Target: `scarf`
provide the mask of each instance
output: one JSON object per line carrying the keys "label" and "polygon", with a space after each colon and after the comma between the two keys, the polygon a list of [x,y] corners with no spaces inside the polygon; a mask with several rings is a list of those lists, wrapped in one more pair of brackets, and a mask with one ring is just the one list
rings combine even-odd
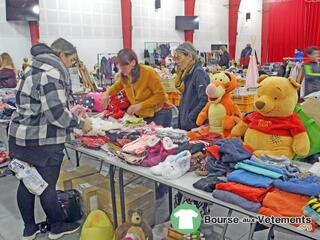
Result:
{"label": "scarf", "polygon": [[192,61],[187,65],[186,69],[182,70],[180,70],[177,74],[177,76],[175,82],[175,86],[178,91],[182,93],[184,92],[184,81],[183,81],[186,75],[188,74],[195,64],[195,62],[194,60]]}

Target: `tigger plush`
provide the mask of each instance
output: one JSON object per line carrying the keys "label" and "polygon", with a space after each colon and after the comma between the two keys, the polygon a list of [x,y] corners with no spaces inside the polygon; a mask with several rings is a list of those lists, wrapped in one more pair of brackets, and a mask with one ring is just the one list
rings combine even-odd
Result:
{"label": "tigger plush", "polygon": [[199,126],[203,125],[206,120],[209,119],[209,126],[208,131],[219,134],[226,138],[230,137],[230,134],[232,129],[242,117],[241,113],[237,105],[233,103],[232,96],[232,92],[237,86],[237,81],[236,76],[228,72],[221,72],[215,74],[211,76],[211,82],[208,86],[206,90],[208,97],[208,102],[198,116],[197,121],[197,125]]}

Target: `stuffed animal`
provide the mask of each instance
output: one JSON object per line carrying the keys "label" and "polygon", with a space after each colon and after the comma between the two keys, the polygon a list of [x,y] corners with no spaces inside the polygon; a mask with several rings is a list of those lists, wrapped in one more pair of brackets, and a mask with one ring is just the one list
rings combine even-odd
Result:
{"label": "stuffed animal", "polygon": [[237,137],[244,136],[244,143],[250,146],[254,151],[254,155],[259,156],[265,155],[276,156],[285,156],[291,159],[296,155],[303,156],[308,154],[310,147],[310,142],[306,130],[294,110],[298,100],[298,90],[300,85],[291,78],[275,77],[270,77],[264,75],[258,78],[259,85],[254,100],[254,106],[256,111],[248,115],[232,129],[232,135]]}
{"label": "stuffed animal", "polygon": [[131,210],[128,212],[129,216],[129,221],[123,224],[117,228],[115,235],[115,240],[131,239],[134,240],[153,240],[153,235],[151,227],[143,220],[142,215],[142,210]]}
{"label": "stuffed animal", "polygon": [[218,133],[225,137],[230,137],[231,129],[239,122],[242,117],[241,113],[238,107],[232,100],[232,96],[231,92],[237,87],[237,81],[236,76],[228,72],[221,72],[214,74],[211,78],[212,82],[208,86],[206,92],[208,96],[208,102],[201,112],[198,116],[197,121],[197,125],[199,126],[203,125],[206,120],[209,119],[209,132]]}

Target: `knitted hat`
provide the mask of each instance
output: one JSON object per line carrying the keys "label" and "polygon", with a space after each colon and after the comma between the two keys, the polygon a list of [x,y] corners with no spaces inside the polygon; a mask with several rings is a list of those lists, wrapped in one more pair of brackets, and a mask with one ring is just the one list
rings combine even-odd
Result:
{"label": "knitted hat", "polygon": [[191,57],[192,55],[193,59],[195,59],[197,55],[197,51],[195,47],[194,47],[192,43],[188,42],[183,42],[185,43],[180,44],[176,50],[176,52],[181,53],[187,54],[191,54]]}

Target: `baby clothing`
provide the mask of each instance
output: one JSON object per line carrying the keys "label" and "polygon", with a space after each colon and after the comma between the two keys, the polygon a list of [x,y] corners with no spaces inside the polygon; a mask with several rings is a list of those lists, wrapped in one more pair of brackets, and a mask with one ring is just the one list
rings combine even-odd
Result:
{"label": "baby clothing", "polygon": [[143,161],[141,165],[145,167],[151,167],[157,165],[161,162],[166,159],[167,156],[175,154],[177,149],[178,145],[173,144],[172,140],[170,138],[166,137],[162,140],[155,136],[154,136],[149,139],[146,156]]}
{"label": "baby clothing", "polygon": [[160,138],[168,137],[176,144],[180,144],[185,143],[189,141],[189,139],[187,136],[187,132],[183,130],[170,128],[157,128],[156,131],[156,135]]}
{"label": "baby clothing", "polygon": [[235,164],[235,169],[243,169],[247,171],[261,175],[272,178],[277,179],[283,176],[281,175],[283,174],[270,170],[257,166],[256,166],[242,162]]}
{"label": "baby clothing", "polygon": [[214,198],[236,205],[246,210],[253,212],[258,212],[261,206],[261,204],[259,203],[250,201],[238,195],[231,192],[220,190],[214,190],[212,194]]}
{"label": "baby clothing", "polygon": [[137,155],[140,155],[146,152],[147,145],[149,140],[152,136],[153,135],[144,135],[134,141],[123,146],[122,151],[126,153]]}
{"label": "baby clothing", "polygon": [[78,139],[81,141],[81,142],[85,147],[94,149],[98,149],[103,145],[109,142],[109,139],[105,137],[89,137],[83,136]]}
{"label": "baby clothing", "polygon": [[293,193],[309,196],[316,196],[320,194],[320,177],[314,176],[306,176],[308,177],[298,178],[292,178],[287,181],[277,180],[273,182],[273,185],[277,188],[281,189],[281,190]]}
{"label": "baby clothing", "polygon": [[284,180],[288,180],[289,178],[298,177],[300,173],[300,169],[298,167],[294,166],[290,160],[278,161],[278,159],[276,160],[271,160],[271,158],[261,157],[263,158],[258,158],[252,155],[251,160],[245,160],[243,161],[244,163],[270,170],[281,174]]}
{"label": "baby clothing", "polygon": [[228,181],[235,182],[250,186],[254,187],[267,188],[272,184],[273,180],[274,179],[264,176],[249,172],[245,170],[241,169],[234,171],[227,176]]}
{"label": "baby clothing", "polygon": [[205,177],[207,178],[202,178],[195,183],[193,185],[194,188],[202,190],[208,192],[212,193],[215,188],[215,186],[219,183],[223,182],[222,180],[216,177]]}
{"label": "baby clothing", "polygon": [[124,121],[123,125],[124,127],[133,128],[142,127],[146,125],[145,120],[144,122],[143,118],[138,118],[134,116],[133,116],[129,118]]}
{"label": "baby clothing", "polygon": [[[275,187],[274,189],[267,193],[263,201],[263,205],[259,211],[259,213],[267,216],[284,217],[303,217],[303,209],[307,204],[309,200],[308,197],[283,191]],[[311,230],[315,230],[316,225],[313,221]],[[299,224],[293,225],[298,227],[301,225]]]}
{"label": "baby clothing", "polygon": [[220,183],[216,185],[216,189],[221,190],[228,191],[236,194],[250,201],[257,202],[262,202],[265,196],[270,190],[272,188],[258,188],[245,185],[238,183],[232,182],[228,182],[226,183]]}

